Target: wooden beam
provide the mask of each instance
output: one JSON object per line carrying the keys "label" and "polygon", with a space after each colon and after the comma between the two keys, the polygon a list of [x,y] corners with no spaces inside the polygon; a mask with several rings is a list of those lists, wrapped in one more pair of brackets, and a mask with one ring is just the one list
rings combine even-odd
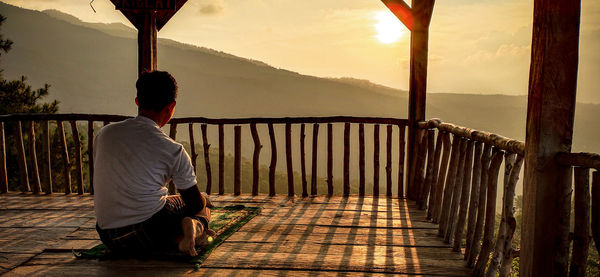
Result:
{"label": "wooden beam", "polygon": [[[411,30],[410,71],[409,86],[409,113],[408,117],[409,121],[408,140],[408,170],[409,174],[413,174],[412,161],[417,154],[415,146],[416,133],[417,129],[417,122],[425,120],[426,96],[427,70],[428,62],[428,45],[429,25],[433,10],[435,0],[414,0],[413,5],[410,11],[413,22],[413,26]],[[407,183],[408,199],[415,199],[417,196],[411,188],[415,185],[410,182]],[[402,9],[402,4],[393,7]],[[411,180],[410,175],[407,180]],[[401,2],[398,0],[393,3]]]}
{"label": "wooden beam", "polygon": [[412,30],[414,25],[414,20],[412,15],[412,11],[409,5],[402,0],[381,0],[392,12],[409,30]]}
{"label": "wooden beam", "polygon": [[534,11],[531,66],[530,71],[526,138],[522,233],[521,246],[520,271],[521,276],[566,276],[568,272],[570,211],[571,207],[571,167],[559,165],[555,158],[558,152],[570,152],[571,148],[576,97],[581,2],[569,0],[534,0]]}
{"label": "wooden beam", "polygon": [[139,14],[142,19],[137,22],[136,26],[138,30],[138,74],[140,75],[145,72],[153,71],[157,69],[157,19],[155,11],[146,11]]}

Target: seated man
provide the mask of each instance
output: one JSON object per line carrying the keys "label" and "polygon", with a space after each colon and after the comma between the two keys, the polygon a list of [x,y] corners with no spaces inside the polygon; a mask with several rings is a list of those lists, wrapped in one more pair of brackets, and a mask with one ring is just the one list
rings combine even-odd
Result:
{"label": "seated man", "polygon": [[[210,201],[200,193],[191,161],[183,146],[170,138],[160,129],[170,120],[174,112],[178,88],[175,79],[167,72],[155,71],[142,74],[136,83],[137,95],[135,101],[138,106],[138,116],[134,118],[106,126],[99,131],[95,139],[94,154],[94,206],[97,219],[96,228],[103,243],[111,250],[115,252],[132,254],[175,249],[191,256],[197,255],[195,247],[200,240],[215,233],[207,228],[210,217]],[[166,185],[172,181],[181,195],[169,196]]]}

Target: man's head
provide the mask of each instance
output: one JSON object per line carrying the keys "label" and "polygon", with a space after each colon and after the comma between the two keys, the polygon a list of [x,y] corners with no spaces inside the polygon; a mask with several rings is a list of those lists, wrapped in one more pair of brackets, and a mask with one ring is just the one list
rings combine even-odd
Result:
{"label": "man's head", "polygon": [[173,114],[178,90],[177,83],[173,76],[167,72],[163,71],[154,71],[143,73],[136,82],[137,93],[136,102],[139,108],[139,114],[145,115],[149,116],[156,121],[161,127],[166,124]]}

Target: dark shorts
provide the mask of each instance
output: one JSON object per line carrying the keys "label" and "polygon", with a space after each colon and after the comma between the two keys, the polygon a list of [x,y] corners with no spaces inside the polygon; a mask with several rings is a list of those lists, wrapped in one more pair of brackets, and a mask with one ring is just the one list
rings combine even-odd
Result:
{"label": "dark shorts", "polygon": [[176,196],[169,196],[163,208],[146,221],[131,225],[112,229],[102,229],[96,224],[96,228],[101,240],[111,251],[115,252],[133,254],[146,254],[153,251],[177,250],[177,246],[176,239],[183,234],[181,224],[184,217],[191,217],[196,219],[203,224],[206,229],[209,219],[195,214],[190,215],[186,213],[185,204],[179,195]]}

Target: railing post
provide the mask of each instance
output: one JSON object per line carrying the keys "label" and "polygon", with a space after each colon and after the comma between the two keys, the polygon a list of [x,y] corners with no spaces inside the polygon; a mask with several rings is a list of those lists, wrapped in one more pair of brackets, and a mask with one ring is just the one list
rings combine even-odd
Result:
{"label": "railing post", "polygon": [[[206,193],[210,195],[212,191],[212,173],[210,159],[210,146],[212,146],[208,143],[207,132],[207,124],[202,124],[201,127],[203,146],[203,153],[205,164],[206,176],[207,180],[206,189]],[[191,124],[190,126],[190,131],[191,129]],[[195,161],[195,156],[194,159]]]}
{"label": "railing post", "polygon": [[21,121],[17,121],[15,126],[16,138],[17,147],[19,158],[18,163],[19,161],[20,183],[20,187],[22,192],[27,192],[31,190],[29,183],[28,172],[25,153],[24,147],[23,136],[22,132]]}
{"label": "railing post", "polygon": [[392,197],[392,142],[392,125],[387,125],[386,132],[387,136],[386,137],[386,165],[385,169],[386,175],[386,196],[388,197]]}
{"label": "railing post", "polygon": [[234,126],[234,195],[241,195],[241,126]]}
{"label": "railing post", "polygon": [[332,125],[330,122],[327,126],[327,173],[328,195],[332,196],[334,191],[333,182],[333,136]]}
{"label": "railing post", "polygon": [[[45,194],[52,194],[53,185],[51,165],[52,165],[51,156],[49,124],[47,120],[41,122],[42,128],[42,151],[43,155],[42,170],[43,181],[45,184]],[[90,177],[93,173],[93,159],[94,158],[90,158]],[[94,152],[90,149],[90,153]],[[89,155],[91,157],[94,155]]]}
{"label": "railing post", "polygon": [[277,151],[276,140],[273,126],[272,122],[268,124],[268,129],[270,138],[271,148],[271,162],[269,168],[269,195],[271,196],[275,196],[276,192],[275,178],[277,159]]}
{"label": "railing post", "polygon": [[77,191],[80,196],[84,193],[83,181],[82,162],[81,142],[76,122],[75,120],[71,120],[70,122],[75,150],[76,167],[77,187]]}
{"label": "railing post", "polygon": [[256,196],[259,192],[259,164],[260,152],[262,147],[258,133],[257,128],[255,123],[251,123],[250,126],[251,131],[251,135],[253,139],[254,144],[253,161],[253,176],[252,191],[252,195]]}
{"label": "railing post", "polygon": [[317,193],[317,175],[318,147],[318,138],[319,124],[313,124],[312,141],[312,153],[311,182],[311,195],[316,197]]}
{"label": "railing post", "polygon": [[63,165],[64,169],[63,173],[64,179],[64,184],[65,194],[69,194],[72,192],[71,187],[71,177],[70,173],[71,169],[70,170],[71,165],[68,153],[68,148],[65,135],[64,126],[63,121],[57,121],[57,128],[58,134],[60,138],[60,142],[62,150]]}
{"label": "railing post", "polygon": [[301,173],[302,197],[307,197],[308,195],[307,182],[306,172],[305,143],[305,124],[301,124],[300,135],[300,144],[301,166]]}
{"label": "railing post", "polygon": [[373,167],[373,196],[379,196],[379,185],[380,170],[379,166],[380,162],[380,131],[379,124],[375,124],[374,127],[374,144]]}
{"label": "railing post", "polygon": [[38,194],[42,192],[38,165],[37,158],[36,148],[35,144],[36,144],[34,121],[29,121],[28,124],[29,151],[30,161],[31,177],[33,182],[33,186],[32,190],[34,194]]}
{"label": "railing post", "polygon": [[218,194],[223,196],[224,192],[224,182],[225,184],[224,177],[224,145],[224,127],[223,123],[218,125],[219,147],[219,155],[218,153],[219,159],[219,177],[218,175],[219,183]]}
{"label": "railing post", "polygon": [[88,122],[88,168],[89,178],[90,194],[94,194],[93,180],[94,176],[94,154],[93,156],[94,148],[94,121],[90,120]]}
{"label": "railing post", "polygon": [[294,178],[292,158],[291,129],[291,124],[286,122],[285,129],[286,151],[286,163],[287,167],[288,187],[288,196],[291,197],[295,195],[294,184]]}
{"label": "railing post", "polygon": [[350,123],[345,123],[344,128],[344,155],[343,174],[344,178],[343,191],[344,189],[343,195],[347,197],[350,193],[350,182],[349,171],[350,149]]}
{"label": "railing post", "polygon": [[399,150],[398,169],[398,198],[403,198],[405,190],[404,189],[405,155],[405,133],[406,127],[403,125],[398,125],[399,131],[399,141],[398,146]]}
{"label": "railing post", "polygon": [[4,126],[4,122],[0,122],[0,193],[7,193],[8,191],[8,180],[6,166],[6,150],[5,139]]}
{"label": "railing post", "polygon": [[359,195],[364,197],[365,193],[365,145],[364,128],[364,124],[360,122],[359,127]]}

